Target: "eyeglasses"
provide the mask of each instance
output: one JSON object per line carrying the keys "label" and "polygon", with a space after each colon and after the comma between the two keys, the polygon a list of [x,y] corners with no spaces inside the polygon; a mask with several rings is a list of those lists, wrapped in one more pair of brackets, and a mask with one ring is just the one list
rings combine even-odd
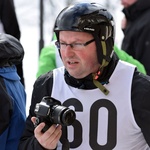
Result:
{"label": "eyeglasses", "polygon": [[64,49],[68,46],[69,46],[74,50],[80,50],[84,48],[84,47],[88,45],[94,41],[96,40],[94,39],[91,40],[84,43],[75,43],[69,44],[61,42],[56,41],[55,44],[58,49]]}

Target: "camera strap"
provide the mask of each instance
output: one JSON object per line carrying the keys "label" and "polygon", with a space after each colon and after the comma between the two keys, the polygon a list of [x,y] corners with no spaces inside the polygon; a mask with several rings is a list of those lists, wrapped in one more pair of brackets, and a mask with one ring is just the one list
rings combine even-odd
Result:
{"label": "camera strap", "polygon": [[62,138],[62,150],[69,150],[70,146],[68,139],[64,138]]}
{"label": "camera strap", "polygon": [[62,150],[69,150],[70,149],[70,145],[69,141],[67,137],[67,128],[68,127],[64,126],[62,128],[63,135],[62,135],[60,140],[62,144]]}

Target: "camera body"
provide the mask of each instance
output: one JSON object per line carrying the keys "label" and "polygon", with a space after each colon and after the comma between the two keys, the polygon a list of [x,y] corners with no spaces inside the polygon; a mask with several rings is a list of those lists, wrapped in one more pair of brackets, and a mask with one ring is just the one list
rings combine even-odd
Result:
{"label": "camera body", "polygon": [[67,126],[71,125],[74,121],[76,117],[76,116],[75,112],[71,109],[67,107],[61,105],[61,102],[49,96],[44,96],[41,102],[36,104],[34,112],[35,112],[37,118],[36,121],[36,127],[39,123],[44,122],[45,122],[46,125],[45,126],[43,129],[43,133],[44,132],[53,124],[59,124],[63,126]]}

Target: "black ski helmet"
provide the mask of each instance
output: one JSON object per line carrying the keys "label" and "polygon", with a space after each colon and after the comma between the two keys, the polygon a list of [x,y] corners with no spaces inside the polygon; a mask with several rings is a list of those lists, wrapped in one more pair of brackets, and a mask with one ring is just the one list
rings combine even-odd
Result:
{"label": "black ski helmet", "polygon": [[101,65],[102,68],[106,66],[107,66],[111,59],[113,52],[114,41],[115,33],[115,25],[113,17],[108,11],[99,4],[95,3],[78,3],[74,5],[72,5],[67,7],[61,11],[56,19],[55,25],[54,27],[54,31],[56,34],[58,41],[59,39],[59,31],[73,31],[86,32],[91,33],[94,37],[96,43],[97,49],[97,54],[98,60]]}

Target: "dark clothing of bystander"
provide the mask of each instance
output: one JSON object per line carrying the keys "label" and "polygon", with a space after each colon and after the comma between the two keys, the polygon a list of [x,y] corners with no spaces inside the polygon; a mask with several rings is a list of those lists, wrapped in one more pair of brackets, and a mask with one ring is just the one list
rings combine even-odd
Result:
{"label": "dark clothing of bystander", "polygon": [[[0,0],[0,21],[3,27],[4,31],[4,33],[5,33],[9,34],[13,36],[19,40],[20,40],[21,34],[17,18],[15,10],[14,1],[12,0]],[[24,85],[24,81],[23,68],[23,62],[20,62],[17,66],[16,64],[17,69],[17,72],[21,79],[22,84]]]}
{"label": "dark clothing of bystander", "polygon": [[25,126],[26,112],[26,94],[24,88],[24,87],[20,81],[20,78],[17,73],[16,67],[15,65],[20,63],[22,60],[24,55],[24,51],[23,48],[17,39],[10,35],[6,34],[0,34],[0,150],[17,150],[18,145],[20,137]]}
{"label": "dark clothing of bystander", "polygon": [[128,7],[123,9],[123,13],[124,13],[127,20],[127,25],[125,29],[123,29],[124,34],[124,38],[122,44],[122,49],[126,51],[129,54],[142,63],[144,66],[148,75],[150,75],[150,58],[149,60],[150,52],[150,18],[149,20],[150,12],[150,1],[146,0],[139,0],[132,5]]}

